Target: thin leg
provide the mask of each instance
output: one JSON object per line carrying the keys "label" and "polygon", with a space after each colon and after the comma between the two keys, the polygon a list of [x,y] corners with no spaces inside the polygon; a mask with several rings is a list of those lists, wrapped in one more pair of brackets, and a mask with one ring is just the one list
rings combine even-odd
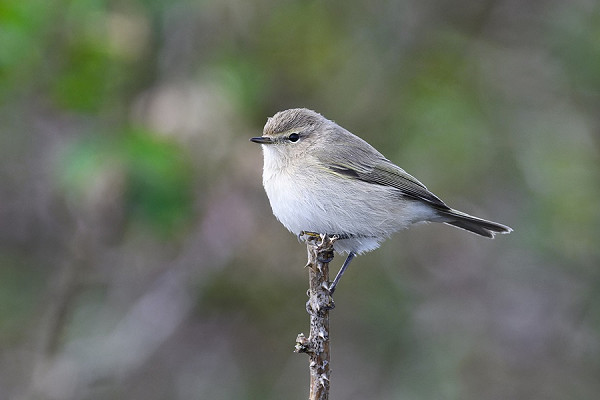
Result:
{"label": "thin leg", "polygon": [[345,271],[350,263],[356,255],[354,252],[350,252],[347,257],[332,283],[329,288],[329,291],[331,295],[333,294],[336,288],[336,287]]}

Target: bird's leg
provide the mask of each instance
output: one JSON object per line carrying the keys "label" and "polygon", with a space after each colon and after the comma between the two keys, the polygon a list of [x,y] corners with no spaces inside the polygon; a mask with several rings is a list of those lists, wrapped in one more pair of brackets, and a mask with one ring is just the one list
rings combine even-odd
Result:
{"label": "bird's leg", "polygon": [[356,255],[354,252],[350,252],[336,276],[334,280],[329,287],[330,296],[331,294],[332,296],[334,292],[336,288],[336,287],[345,271],[350,263]]}
{"label": "bird's leg", "polygon": [[[336,287],[348,266],[352,260],[357,254],[353,252],[350,252],[347,257],[339,271],[329,287],[330,296],[334,293]],[[314,240],[321,237],[321,235],[317,233],[308,231],[301,231],[298,235],[298,240],[301,240],[302,236],[306,236],[308,240]],[[352,236],[345,234],[335,234],[331,236],[333,241],[347,239],[348,239]],[[327,259],[318,259],[319,262],[323,262],[327,263],[331,261],[334,257]]]}
{"label": "bird's leg", "polygon": [[[317,261],[321,262],[322,263],[328,263],[332,261],[334,257],[333,251],[330,251],[332,252],[326,254],[320,253],[317,257]],[[320,237],[322,244],[325,240],[325,238],[329,235],[325,234],[322,234],[318,236]],[[331,243],[332,243],[336,240],[334,236],[331,239]]]}
{"label": "bird's leg", "polygon": [[[299,241],[301,241],[303,237],[306,237],[306,241],[316,240],[321,239],[322,241],[325,235],[314,232],[308,231],[301,231],[297,236]],[[324,263],[328,263],[333,260],[333,252],[331,256],[332,257],[326,258],[318,257],[318,261]],[[336,235],[333,235],[332,238],[333,241],[337,240]]]}

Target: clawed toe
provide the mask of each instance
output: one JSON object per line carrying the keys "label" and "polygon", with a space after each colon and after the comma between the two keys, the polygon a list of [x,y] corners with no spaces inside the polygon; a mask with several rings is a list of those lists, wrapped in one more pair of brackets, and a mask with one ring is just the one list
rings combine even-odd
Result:
{"label": "clawed toe", "polygon": [[331,297],[334,293],[337,285],[333,283],[336,283],[334,282],[330,283],[326,289]]}
{"label": "clawed toe", "polygon": [[301,242],[303,241],[303,237],[306,236],[307,236],[306,240],[315,239],[316,239],[320,238],[320,234],[319,234],[315,232],[305,231],[301,231],[297,236],[298,240]]}
{"label": "clawed toe", "polygon": [[332,255],[328,257],[324,257],[320,255],[317,256],[317,261],[321,263],[327,263],[331,262],[334,258],[333,255]]}

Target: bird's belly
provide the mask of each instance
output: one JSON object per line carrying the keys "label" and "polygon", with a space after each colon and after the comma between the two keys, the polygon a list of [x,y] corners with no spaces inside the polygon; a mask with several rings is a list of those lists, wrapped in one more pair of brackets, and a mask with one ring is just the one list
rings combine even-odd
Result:
{"label": "bird's belly", "polygon": [[320,182],[314,174],[306,173],[295,173],[293,178],[283,172],[266,177],[263,182],[274,214],[287,229],[296,234],[305,231],[366,237],[383,238],[398,230],[402,229],[415,222],[426,220],[432,211],[427,206],[419,202],[404,199],[388,187],[352,180],[334,175],[328,175],[327,183]]}

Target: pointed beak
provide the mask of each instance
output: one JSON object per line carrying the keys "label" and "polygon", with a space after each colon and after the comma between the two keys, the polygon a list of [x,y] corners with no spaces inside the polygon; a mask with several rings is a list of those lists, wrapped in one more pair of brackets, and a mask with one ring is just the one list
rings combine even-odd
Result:
{"label": "pointed beak", "polygon": [[250,139],[250,141],[261,144],[273,144],[273,139],[269,137],[262,136],[260,137],[254,137]]}

